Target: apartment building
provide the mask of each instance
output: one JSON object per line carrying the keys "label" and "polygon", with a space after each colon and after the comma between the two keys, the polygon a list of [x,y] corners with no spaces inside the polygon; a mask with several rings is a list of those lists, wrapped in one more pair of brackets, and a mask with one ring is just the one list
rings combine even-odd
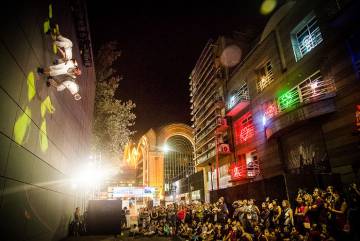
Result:
{"label": "apartment building", "polygon": [[226,162],[229,163],[232,158],[233,154],[232,150],[230,149],[231,137],[225,117],[225,103],[226,83],[230,68],[220,62],[224,60],[221,55],[224,49],[228,46],[234,46],[235,41],[221,36],[215,41],[210,39],[205,46],[190,76],[190,82],[191,112],[194,131],[195,153],[195,163],[198,171],[204,171],[205,175],[204,185],[205,189],[205,200],[209,200],[209,190],[215,190],[229,185],[228,179],[221,179],[220,163]]}
{"label": "apartment building", "polygon": [[[359,67],[360,59],[359,42],[359,28],[355,23],[360,21],[355,12],[359,10],[359,1],[331,1],[316,0],[312,1],[289,1],[277,10],[269,20],[258,40],[234,71],[231,72],[227,85],[226,102],[226,116],[231,120],[233,137],[234,161],[223,165],[230,176],[230,181],[234,186],[259,181],[259,185],[252,184],[256,192],[268,193],[275,181],[267,184],[266,180],[280,176],[284,177],[277,183],[282,183],[279,187],[291,186],[295,182],[309,185],[330,183],[336,179],[335,174],[339,174],[343,184],[352,181],[358,176],[360,152],[359,145],[359,135],[356,131],[355,118],[356,107],[360,102]],[[227,195],[224,191],[216,195]],[[228,193],[236,189],[229,189]]]}

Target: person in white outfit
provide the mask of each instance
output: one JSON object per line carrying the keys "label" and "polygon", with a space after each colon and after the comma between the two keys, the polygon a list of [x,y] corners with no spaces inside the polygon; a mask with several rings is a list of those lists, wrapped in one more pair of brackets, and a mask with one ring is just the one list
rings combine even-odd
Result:
{"label": "person in white outfit", "polygon": [[80,94],[78,93],[79,91],[79,86],[75,81],[75,79],[68,78],[63,81],[59,83],[58,81],[51,78],[49,78],[48,83],[56,88],[58,92],[65,90],[63,89],[68,89],[69,91],[73,96],[75,100],[80,100],[81,98]]}
{"label": "person in white outfit", "polygon": [[57,47],[57,48],[62,55],[63,58],[61,59],[64,61],[68,61],[72,59],[72,49],[73,45],[71,40],[62,36],[63,35],[58,35],[57,34],[56,39],[54,42]]}
{"label": "person in white outfit", "polygon": [[38,67],[38,72],[41,73],[48,75],[50,77],[55,77],[59,75],[67,75],[72,78],[75,79],[76,77],[81,75],[81,71],[79,67],[78,68],[77,63],[75,59],[70,59],[72,60],[66,61],[66,62],[54,65],[52,65],[45,69],[39,68]]}

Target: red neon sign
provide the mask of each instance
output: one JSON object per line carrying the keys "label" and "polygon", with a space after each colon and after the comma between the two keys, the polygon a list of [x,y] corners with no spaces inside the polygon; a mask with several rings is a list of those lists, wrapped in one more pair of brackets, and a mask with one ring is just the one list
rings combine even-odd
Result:
{"label": "red neon sign", "polygon": [[231,177],[231,179],[240,179],[246,177],[246,168],[243,168],[246,166],[239,164],[241,163],[233,163],[229,168],[229,173]]}
{"label": "red neon sign", "polygon": [[267,120],[268,119],[269,119],[277,115],[278,114],[278,110],[277,106],[275,102],[269,102],[266,104],[264,104],[264,114]]}
{"label": "red neon sign", "polygon": [[235,136],[235,140],[236,144],[239,144],[244,143],[250,139],[255,135],[255,128],[252,121],[252,117],[250,112],[248,112],[239,119],[234,123]]}

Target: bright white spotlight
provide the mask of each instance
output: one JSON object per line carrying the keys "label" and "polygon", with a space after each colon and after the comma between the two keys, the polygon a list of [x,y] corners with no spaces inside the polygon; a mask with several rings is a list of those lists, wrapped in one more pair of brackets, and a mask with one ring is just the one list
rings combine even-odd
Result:
{"label": "bright white spotlight", "polygon": [[97,166],[93,163],[88,163],[88,165],[85,165],[79,172],[75,174],[74,178],[72,180],[72,186],[77,186],[89,188],[96,185],[100,184],[104,181],[106,177],[111,175],[111,170],[95,167]]}
{"label": "bright white spotlight", "polygon": [[265,126],[267,122],[267,119],[265,115],[263,115],[262,120],[263,126]]}
{"label": "bright white spotlight", "polygon": [[168,145],[167,144],[163,144],[165,145],[162,147],[163,152],[167,153],[168,151],[169,153],[170,149]]}

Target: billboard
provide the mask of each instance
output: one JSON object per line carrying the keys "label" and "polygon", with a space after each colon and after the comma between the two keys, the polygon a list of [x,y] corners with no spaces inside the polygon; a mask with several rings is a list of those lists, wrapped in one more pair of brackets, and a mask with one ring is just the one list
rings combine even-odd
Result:
{"label": "billboard", "polygon": [[111,195],[115,198],[122,197],[153,197],[155,193],[155,188],[153,187],[113,187],[112,190],[113,195]]}

